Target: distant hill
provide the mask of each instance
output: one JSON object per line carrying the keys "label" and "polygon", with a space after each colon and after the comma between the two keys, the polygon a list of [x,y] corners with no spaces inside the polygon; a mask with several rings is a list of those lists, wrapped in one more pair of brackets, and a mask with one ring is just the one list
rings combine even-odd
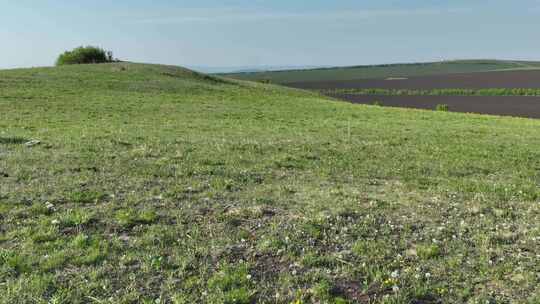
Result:
{"label": "distant hill", "polygon": [[312,69],[326,68],[329,66],[242,66],[222,67],[200,66],[189,66],[190,69],[203,73],[224,74],[252,73],[266,72],[271,71],[303,70]]}
{"label": "distant hill", "polygon": [[282,71],[246,72],[225,74],[225,76],[238,79],[249,80],[269,80],[275,83],[284,83],[315,81],[330,81],[351,80],[375,78],[402,77],[430,75],[458,73],[510,70],[535,69],[540,69],[540,62],[529,61],[485,60],[460,60],[422,63],[406,63],[356,66],[346,67],[337,67],[310,69],[302,69]]}

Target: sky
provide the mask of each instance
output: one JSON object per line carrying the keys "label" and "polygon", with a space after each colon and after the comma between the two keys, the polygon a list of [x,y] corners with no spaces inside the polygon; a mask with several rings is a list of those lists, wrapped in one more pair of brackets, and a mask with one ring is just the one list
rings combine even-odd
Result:
{"label": "sky", "polygon": [[381,0],[160,0],[82,1],[78,0],[0,0],[0,68],[51,66],[61,52],[82,45],[95,45],[113,51],[116,57],[128,61],[204,67],[307,66],[332,66],[479,58],[540,60],[540,0],[454,0],[450,1],[420,0],[393,1]]}

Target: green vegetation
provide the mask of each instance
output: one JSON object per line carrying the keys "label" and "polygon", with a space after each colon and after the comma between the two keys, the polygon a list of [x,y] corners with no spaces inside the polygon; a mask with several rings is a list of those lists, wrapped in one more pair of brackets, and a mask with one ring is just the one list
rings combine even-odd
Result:
{"label": "green vegetation", "polygon": [[455,88],[439,89],[409,90],[411,89],[392,89],[370,88],[367,89],[355,88],[349,89],[334,89],[320,90],[319,92],[323,94],[327,94],[331,95],[336,94],[363,95],[385,95],[408,96],[540,96],[540,89],[508,88],[473,89],[459,89]]}
{"label": "green vegetation", "polygon": [[262,80],[266,79],[274,83],[310,82],[311,81],[331,81],[354,80],[372,78],[407,77],[440,74],[493,71],[506,70],[540,69],[540,62],[512,61],[486,60],[460,60],[458,61],[449,61],[425,63],[401,64],[374,65],[347,67],[328,68],[305,70],[281,71],[227,74],[226,76],[238,79],[249,80]]}
{"label": "green vegetation", "polygon": [[267,85],[210,77],[174,67],[118,63],[0,71],[0,303],[455,303],[537,303],[540,299],[540,226],[540,121],[535,120],[355,105],[327,100],[317,94]]}
{"label": "green vegetation", "polygon": [[98,47],[88,46],[84,47],[83,46],[76,48],[71,51],[67,51],[60,55],[57,60],[56,63],[57,66],[65,65],[80,64],[91,64],[113,62],[113,53],[110,51],[106,51]]}
{"label": "green vegetation", "polygon": [[449,111],[449,106],[446,104],[437,104],[435,108],[436,111],[441,111],[445,112]]}

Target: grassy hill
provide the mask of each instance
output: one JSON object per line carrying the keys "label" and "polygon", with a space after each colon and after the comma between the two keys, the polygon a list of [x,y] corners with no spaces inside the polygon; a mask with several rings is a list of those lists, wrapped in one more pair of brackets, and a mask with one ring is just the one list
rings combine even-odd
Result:
{"label": "grassy hill", "polygon": [[375,65],[330,68],[303,70],[266,72],[226,74],[225,76],[245,80],[269,80],[275,83],[284,83],[282,84],[297,82],[354,80],[372,78],[405,77],[455,73],[482,72],[490,71],[507,70],[540,69],[540,62],[518,61],[484,60],[459,60],[457,61],[450,61],[423,63],[399,64]]}
{"label": "grassy hill", "polygon": [[175,67],[123,63],[0,71],[0,303],[469,303],[537,303],[540,299],[540,226],[540,121],[532,120],[364,106],[336,102],[303,91],[205,76]]}

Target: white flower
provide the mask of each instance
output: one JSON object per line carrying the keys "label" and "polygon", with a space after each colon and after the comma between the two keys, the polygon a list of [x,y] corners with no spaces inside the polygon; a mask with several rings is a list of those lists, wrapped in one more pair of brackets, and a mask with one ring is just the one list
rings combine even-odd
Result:
{"label": "white flower", "polygon": [[399,277],[399,273],[397,270],[391,273],[391,277],[394,278],[394,279]]}
{"label": "white flower", "polygon": [[398,293],[400,289],[398,286],[394,286],[393,285],[392,290],[394,293]]}
{"label": "white flower", "polygon": [[45,203],[46,208],[50,210],[54,209],[54,205],[52,203],[48,202]]}
{"label": "white flower", "polygon": [[431,276],[431,274],[429,273],[425,273],[425,277],[428,278],[432,277]]}
{"label": "white flower", "polygon": [[51,224],[53,225],[57,225],[61,222],[59,220],[55,219],[51,221]]}
{"label": "white flower", "polygon": [[246,279],[249,280],[251,280],[252,277],[249,273],[247,276],[246,274]]}

